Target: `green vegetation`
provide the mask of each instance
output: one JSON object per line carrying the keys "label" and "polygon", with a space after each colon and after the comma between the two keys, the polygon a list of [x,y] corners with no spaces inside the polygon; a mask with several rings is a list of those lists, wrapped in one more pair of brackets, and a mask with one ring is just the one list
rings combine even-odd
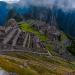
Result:
{"label": "green vegetation", "polygon": [[61,32],[62,37],[61,35],[62,42],[63,41],[64,41],[68,39],[68,38],[64,32]]}
{"label": "green vegetation", "polygon": [[[0,67],[1,67],[7,71],[10,72],[14,72],[18,74],[19,75],[38,75],[36,71],[34,71],[28,67],[22,67],[22,65],[18,64],[18,61],[17,63],[11,62],[14,61],[13,59],[12,61],[8,58],[6,56],[2,57],[4,56],[0,56]],[[16,61],[17,61],[16,59],[15,62]],[[20,61],[21,61],[21,60],[20,59]]]}
{"label": "green vegetation", "polygon": [[68,37],[71,41],[71,45],[67,47],[68,51],[75,56],[75,37],[73,37],[69,35],[68,36]]}
{"label": "green vegetation", "polygon": [[[64,75],[70,72],[75,72],[75,62],[65,61],[67,60],[63,59],[56,54],[55,55],[50,57],[46,57],[45,55],[43,56],[38,55],[30,53],[26,53],[22,52],[18,53],[19,52],[8,52],[7,55],[0,55],[0,67],[1,67],[5,70],[9,72],[13,72],[18,74],[19,75]],[[47,39],[47,36],[46,36],[42,34],[37,30],[31,27],[32,26],[28,23],[22,23],[20,26],[20,27],[22,30],[23,31],[30,32],[28,33],[33,33],[40,38],[41,41],[45,43]],[[52,46],[49,42],[49,44],[45,44],[46,49],[48,49],[51,53],[53,49],[53,44]],[[62,38],[61,42],[63,45],[63,41],[64,41],[68,38],[63,34],[65,33],[60,33],[63,35]],[[75,45],[75,44],[73,45],[74,47]]]}
{"label": "green vegetation", "polygon": [[6,55],[0,55],[0,66],[4,69],[9,72],[14,72],[18,74],[19,75],[64,75],[66,73],[75,71],[75,68],[73,64],[69,63],[61,58],[56,56],[51,58],[48,58],[44,56],[40,56],[34,55],[30,53],[21,53],[19,54],[15,52],[11,53],[13,52],[9,53]]}
{"label": "green vegetation", "polygon": [[32,28],[31,25],[28,24],[28,23],[24,23],[20,25],[20,28],[24,31],[33,33],[37,36],[38,36],[41,41],[46,41],[47,40],[47,36],[46,36],[42,34],[38,31]]}
{"label": "green vegetation", "polygon": [[[32,26],[28,24],[30,23],[22,23],[20,26],[20,28],[24,31],[34,33],[35,35],[39,37],[40,41],[45,42],[47,42],[45,41],[49,38],[47,36],[42,34],[37,30],[31,27]],[[50,51],[54,50],[53,49],[51,45],[50,44],[46,44],[45,46],[47,50],[48,49]]]}
{"label": "green vegetation", "polygon": [[53,49],[53,46],[50,44],[46,44],[45,46],[47,50],[49,50],[50,53]]}
{"label": "green vegetation", "polygon": [[75,55],[75,41],[73,39],[72,42],[71,46],[67,47],[67,48],[69,51],[70,52],[74,55]]}

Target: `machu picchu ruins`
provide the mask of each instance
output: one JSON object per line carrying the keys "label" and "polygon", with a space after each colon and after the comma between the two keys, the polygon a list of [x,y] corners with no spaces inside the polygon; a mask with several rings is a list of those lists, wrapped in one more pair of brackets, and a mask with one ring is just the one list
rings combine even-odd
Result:
{"label": "machu picchu ruins", "polygon": [[[67,61],[71,60],[69,61],[75,60],[75,57],[70,54],[66,47],[71,45],[71,41],[66,37],[67,38],[63,39],[64,35],[65,37],[64,33],[57,28],[56,25],[50,25],[47,23],[42,21],[36,20],[29,20],[21,22],[18,23],[14,18],[10,18],[12,19],[9,19],[6,25],[7,26],[0,27],[0,54],[3,55],[9,55],[13,53],[15,54],[15,53],[19,55],[22,54],[31,54],[29,55],[33,54],[31,55],[41,57],[47,57],[45,58],[50,59],[54,58],[55,55],[67,60]],[[10,72],[9,71],[9,75],[17,75],[16,73]],[[25,26],[26,25],[27,27],[26,30],[22,30],[25,28],[21,26]],[[7,58],[11,59],[15,60],[12,58],[7,57]],[[44,38],[43,40],[40,38]],[[26,24],[24,25],[21,24]],[[70,43],[67,43],[68,42]]]}
{"label": "machu picchu ruins", "polygon": [[[68,10],[67,11],[65,11],[66,8],[67,8],[67,5],[65,4],[66,7],[62,13],[62,10],[59,8],[59,9],[57,9],[58,8],[58,3],[60,0],[58,1],[53,0],[53,1],[55,5],[54,6],[51,5],[51,6],[49,2],[47,2],[48,3],[47,7],[44,4],[46,4],[46,1],[44,0],[42,1],[42,0],[21,0],[16,3],[17,0],[14,3],[12,3],[13,0],[10,0],[9,2],[3,2],[3,1],[0,1],[0,13],[5,13],[0,15],[0,75],[75,75],[75,38],[71,36],[74,35],[74,30],[75,30],[75,28],[73,28],[73,25],[75,22],[74,22],[74,18],[75,16],[71,16],[71,15],[74,15],[74,13],[73,14],[71,9],[71,14],[70,14],[70,12],[68,13]],[[70,29],[72,30],[73,29],[73,32],[70,32]],[[68,20],[67,20],[67,18],[69,14],[69,17]],[[64,5],[61,6],[63,9]],[[71,19],[69,19],[70,17],[73,17]],[[72,26],[69,26],[69,24],[71,24]],[[69,27],[72,27],[68,29],[68,25]],[[67,21],[70,23],[67,23]],[[60,3],[62,3],[62,1]],[[42,2],[42,4],[40,2]],[[66,12],[67,14],[65,14]],[[71,21],[71,23],[69,21]],[[45,3],[44,2],[45,1]],[[52,1],[51,2],[52,3]],[[72,19],[73,18],[73,20]]]}
{"label": "machu picchu ruins", "polygon": [[[11,18],[13,19],[9,19],[5,27],[1,27],[0,29],[1,33],[0,37],[1,43],[0,47],[1,51],[0,51],[1,53],[14,52],[14,51],[19,52],[31,52],[33,54],[41,55],[52,56],[52,55],[46,47],[45,45],[47,45],[44,43],[47,42],[47,44],[53,43],[51,44],[54,46],[56,46],[52,49],[61,55],[64,55],[61,57],[65,57],[64,54],[66,47],[65,47],[63,51],[61,50],[60,52],[60,49],[64,48],[63,47],[63,45],[59,42],[62,41],[62,32],[58,30],[56,26],[54,24],[53,26],[45,23],[46,22],[31,20],[30,27],[35,30],[36,30],[42,34],[40,35],[44,35],[47,36],[48,43],[47,41],[44,41],[46,42],[40,40],[40,38],[33,33],[31,32],[22,31],[20,27],[19,25],[18,27],[18,24],[15,19]],[[68,57],[67,57],[67,59],[71,59]],[[71,55],[67,55],[69,56]],[[20,23],[19,24],[20,26]]]}
{"label": "machu picchu ruins", "polygon": [[1,51],[7,52],[12,51],[16,51],[19,52],[17,51],[29,52],[34,53],[40,55],[49,55],[51,54],[47,51],[49,50],[46,50],[44,46],[39,39],[39,38],[32,33],[27,32],[23,32],[19,27],[18,25],[17,27],[17,24],[15,20],[16,19],[10,19],[7,24],[11,24],[9,25],[11,26],[8,25],[7,28],[6,26],[4,30],[3,28],[4,31],[5,32],[0,35],[4,35],[4,36],[0,38],[1,42],[1,46],[0,47]]}

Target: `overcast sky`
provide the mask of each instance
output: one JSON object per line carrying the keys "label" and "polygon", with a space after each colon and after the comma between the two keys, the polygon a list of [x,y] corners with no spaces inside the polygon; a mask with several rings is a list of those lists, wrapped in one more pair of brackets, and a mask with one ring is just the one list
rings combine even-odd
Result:
{"label": "overcast sky", "polygon": [[[38,5],[39,6],[40,5],[48,7],[48,6],[51,7],[55,5],[56,5],[60,8],[65,9],[63,10],[70,9],[75,9],[75,0],[0,0],[0,1],[4,1],[10,3],[15,3],[13,2],[17,3],[17,1],[19,5],[22,6],[31,4],[34,5]],[[21,2],[18,2],[19,1]]]}
{"label": "overcast sky", "polygon": [[9,3],[18,2],[20,0],[0,0],[0,1],[4,1]]}

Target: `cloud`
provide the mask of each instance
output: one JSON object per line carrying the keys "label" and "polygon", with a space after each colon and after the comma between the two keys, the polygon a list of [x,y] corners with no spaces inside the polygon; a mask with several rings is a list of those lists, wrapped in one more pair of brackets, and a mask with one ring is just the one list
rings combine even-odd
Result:
{"label": "cloud", "polygon": [[68,10],[75,9],[75,0],[20,0],[19,4],[20,2],[20,5],[25,6],[26,4],[26,6],[30,5],[43,6],[49,7],[52,8],[54,6],[58,6],[56,7],[60,8],[64,10]]}
{"label": "cloud", "polygon": [[4,1],[8,3],[15,3],[21,0],[0,0],[0,1]]}
{"label": "cloud", "polygon": [[24,6],[35,5],[38,6],[43,6],[51,8],[54,6],[58,6],[57,7],[62,9],[65,10],[70,10],[75,9],[75,0],[0,0],[0,1],[4,1],[10,3],[16,2],[17,4],[17,1],[20,6]]}

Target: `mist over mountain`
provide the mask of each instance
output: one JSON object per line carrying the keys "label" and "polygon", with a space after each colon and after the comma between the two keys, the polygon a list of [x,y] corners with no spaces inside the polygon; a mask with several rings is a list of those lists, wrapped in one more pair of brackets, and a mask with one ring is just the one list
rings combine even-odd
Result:
{"label": "mist over mountain", "polygon": [[43,0],[44,1],[40,0],[22,0],[17,3],[9,4],[5,2],[0,1],[0,25],[4,25],[8,19],[9,13],[11,10],[14,10],[16,14],[17,15],[18,15],[22,18],[29,18],[27,17],[31,18],[29,17],[36,19],[40,19],[41,17],[41,19],[50,23],[52,12],[55,17],[56,15],[57,26],[58,24],[59,28],[68,34],[73,35],[71,36],[75,36],[75,9],[74,11],[75,6],[74,5],[75,1],[73,0],[74,1],[68,0],[69,1],[61,0],[63,1],[57,0],[47,0],[49,1]]}

